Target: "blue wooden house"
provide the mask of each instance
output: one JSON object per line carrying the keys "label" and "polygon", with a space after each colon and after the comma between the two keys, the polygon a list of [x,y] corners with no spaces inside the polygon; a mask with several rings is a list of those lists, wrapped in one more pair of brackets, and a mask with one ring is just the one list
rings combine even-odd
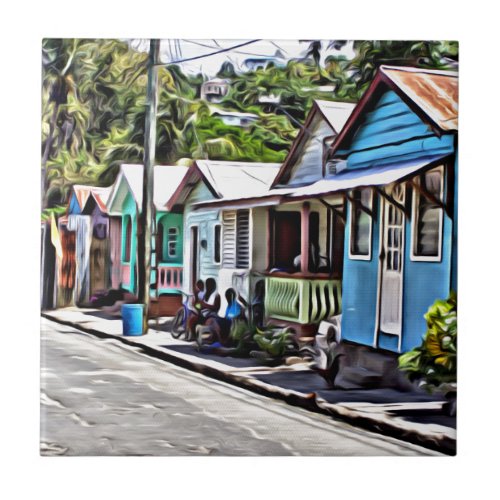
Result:
{"label": "blue wooden house", "polygon": [[[170,213],[166,210],[165,204],[186,174],[187,168],[182,166],[169,166],[159,165],[154,167],[154,191],[153,198],[155,209],[152,248],[151,297],[175,297],[174,303],[167,307],[169,313],[174,313],[181,301],[179,291],[182,287],[183,279],[183,232],[182,215]],[[108,210],[111,215],[121,217],[121,235],[120,239],[121,269],[120,287],[137,295],[137,240],[139,215],[142,202],[143,165],[123,164],[115,182],[108,203]]]}
{"label": "blue wooden house", "polygon": [[447,297],[451,289],[457,289],[457,133],[458,73],[399,67],[382,66],[329,152],[329,162],[343,167],[332,182],[350,185],[346,195],[349,202],[345,232],[342,332],[343,340],[394,352],[405,352],[419,345],[427,327],[423,315],[435,300]]}

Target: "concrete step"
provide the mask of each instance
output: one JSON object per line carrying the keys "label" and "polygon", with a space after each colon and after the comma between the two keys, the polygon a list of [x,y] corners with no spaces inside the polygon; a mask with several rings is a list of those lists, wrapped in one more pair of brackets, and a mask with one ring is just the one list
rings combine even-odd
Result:
{"label": "concrete step", "polygon": [[397,359],[384,353],[380,353],[374,352],[370,350],[360,350],[357,362],[358,365],[378,373],[383,374],[387,373],[393,370],[397,367]]}
{"label": "concrete step", "polygon": [[358,389],[364,389],[377,387],[382,382],[382,376],[379,372],[368,369],[361,366],[343,366],[341,369],[335,380],[335,386],[341,389],[349,390]]}

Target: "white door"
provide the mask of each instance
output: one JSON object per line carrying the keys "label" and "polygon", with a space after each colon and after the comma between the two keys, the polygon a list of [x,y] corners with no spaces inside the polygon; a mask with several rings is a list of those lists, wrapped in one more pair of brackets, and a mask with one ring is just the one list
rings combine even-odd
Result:
{"label": "white door", "polygon": [[[402,322],[403,269],[404,249],[404,229],[405,219],[403,211],[394,204],[383,198],[383,215],[382,244],[380,303],[380,313],[379,330],[385,333],[401,336]],[[397,184],[389,194],[395,201],[404,206],[404,185]]]}

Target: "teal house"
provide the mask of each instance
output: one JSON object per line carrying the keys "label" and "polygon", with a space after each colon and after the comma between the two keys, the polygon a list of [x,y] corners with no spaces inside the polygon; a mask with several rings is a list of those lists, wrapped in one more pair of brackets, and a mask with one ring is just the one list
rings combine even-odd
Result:
{"label": "teal house", "polygon": [[[179,296],[179,291],[182,287],[183,279],[183,226],[182,215],[167,212],[165,204],[177,187],[185,175],[187,168],[182,166],[167,166],[159,165],[154,167],[154,201],[155,211],[152,247],[151,297],[162,296]],[[133,294],[137,294],[137,240],[139,215],[142,204],[143,165],[123,164],[115,182],[108,203],[109,215],[121,217],[121,271],[120,286]]]}

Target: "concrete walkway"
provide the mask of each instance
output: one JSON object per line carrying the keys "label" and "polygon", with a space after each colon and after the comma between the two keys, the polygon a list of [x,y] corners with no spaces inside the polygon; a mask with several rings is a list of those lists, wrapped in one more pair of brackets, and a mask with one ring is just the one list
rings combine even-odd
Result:
{"label": "concrete walkway", "polygon": [[157,321],[151,319],[149,334],[142,336],[123,336],[121,318],[115,318],[93,309],[65,308],[57,310],[43,312],[42,316],[62,324],[70,325],[99,337],[115,338],[126,344],[140,348],[144,353],[219,380],[314,411],[319,412],[364,428],[452,455],[456,453],[456,438],[455,419],[443,415],[441,410],[444,399],[422,392],[401,392],[387,389],[346,391],[329,390],[322,378],[305,363],[269,367],[255,359],[224,357],[197,351],[195,344],[173,339],[168,331],[171,318],[161,318]]}

